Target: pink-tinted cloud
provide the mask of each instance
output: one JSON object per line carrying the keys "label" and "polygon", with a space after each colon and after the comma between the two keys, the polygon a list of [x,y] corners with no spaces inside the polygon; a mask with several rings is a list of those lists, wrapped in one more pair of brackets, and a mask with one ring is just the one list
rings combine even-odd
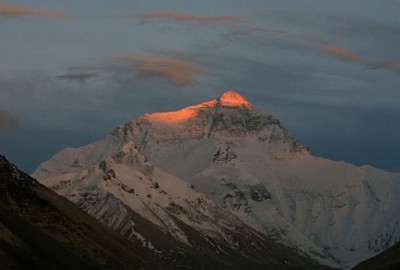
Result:
{"label": "pink-tinted cloud", "polygon": [[374,63],[375,64],[371,65],[371,69],[378,69],[382,68],[387,69],[400,69],[400,60],[396,60],[391,60],[378,62],[374,62]]}
{"label": "pink-tinted cloud", "polygon": [[163,11],[157,12],[147,13],[129,16],[126,18],[137,19],[142,19],[146,20],[159,19],[176,21],[181,22],[209,23],[224,22],[239,22],[244,20],[239,17],[230,15],[206,16],[202,16],[196,15],[177,12],[171,11]]}
{"label": "pink-tinted cloud", "polygon": [[342,47],[337,46],[329,42],[325,41],[318,40],[314,40],[318,46],[321,51],[330,56],[336,58],[343,60],[351,61],[359,63],[359,64],[368,65],[368,61],[361,56],[357,54]]}
{"label": "pink-tinted cloud", "polygon": [[195,81],[194,77],[204,73],[203,69],[200,66],[189,60],[180,59],[176,58],[159,56],[153,55],[140,55],[138,56],[127,56],[120,58],[120,60],[127,61],[135,62],[138,66],[136,70],[139,76],[144,77],[157,77],[164,78],[168,80],[172,83],[178,86],[188,86],[193,85]]}
{"label": "pink-tinted cloud", "polygon": [[391,60],[393,61],[388,61],[383,64],[383,67],[394,69],[400,69],[400,60]]}
{"label": "pink-tinted cloud", "polygon": [[3,131],[12,130],[18,127],[19,122],[18,119],[3,111],[0,111],[0,131]]}
{"label": "pink-tinted cloud", "polygon": [[58,19],[69,19],[73,18],[71,16],[56,10],[48,9],[39,9],[28,7],[15,5],[11,5],[5,4],[6,3],[0,1],[0,16],[11,17],[16,17],[37,16],[46,17]]}

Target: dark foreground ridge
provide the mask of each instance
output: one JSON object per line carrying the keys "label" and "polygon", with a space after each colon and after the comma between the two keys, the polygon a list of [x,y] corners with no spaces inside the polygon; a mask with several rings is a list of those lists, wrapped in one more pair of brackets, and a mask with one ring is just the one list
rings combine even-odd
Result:
{"label": "dark foreground ridge", "polygon": [[376,256],[373,257],[365,261],[360,263],[360,264],[353,268],[353,270],[396,270],[400,269],[400,242],[392,247]]}
{"label": "dark foreground ridge", "polygon": [[72,203],[48,189],[26,174],[17,169],[14,165],[9,163],[5,157],[0,155],[0,269],[109,269],[158,269],[149,264],[145,254],[141,254],[136,247],[129,245],[113,232],[90,216],[82,211]]}

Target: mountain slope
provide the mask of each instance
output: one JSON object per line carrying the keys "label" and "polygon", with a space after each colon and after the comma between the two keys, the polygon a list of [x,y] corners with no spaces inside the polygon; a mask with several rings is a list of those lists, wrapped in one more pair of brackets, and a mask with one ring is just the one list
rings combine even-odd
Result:
{"label": "mountain slope", "polygon": [[69,199],[96,218],[124,236],[127,240],[141,243],[143,247],[153,251],[163,259],[191,269],[207,267],[214,269],[241,269],[245,268],[262,269],[268,265],[270,269],[316,269],[323,268],[311,260],[303,258],[287,248],[275,243],[271,238],[253,229],[228,211],[217,205],[185,182],[154,167],[140,151],[130,142],[122,147],[121,151],[96,165],[88,168],[53,176],[41,181]]}
{"label": "mountain slope", "polygon": [[400,269],[400,243],[398,243],[387,250],[381,253],[380,254],[360,263],[360,264],[353,268],[353,270],[395,270]]}
{"label": "mountain slope", "polygon": [[[205,201],[208,209],[215,209],[230,216],[231,224],[245,224],[258,234],[280,242],[331,266],[349,267],[387,248],[400,240],[400,219],[396,214],[400,199],[397,194],[400,190],[400,175],[386,172],[367,166],[359,167],[343,162],[336,162],[312,156],[308,149],[291,136],[277,119],[260,111],[237,93],[228,90],[217,99],[172,112],[145,114],[137,119],[120,126],[108,138],[77,149],[65,149],[40,166],[34,174],[41,182],[74,201],[74,182],[81,186],[86,175],[104,162],[117,175],[116,179],[127,186],[138,183],[150,166],[152,171],[146,176],[159,183],[166,178],[181,187],[182,193],[161,189],[167,193],[156,198],[165,202],[165,196],[180,208],[175,216],[196,230],[201,232],[200,224],[190,223],[187,215],[181,212],[191,213],[197,209],[201,209],[201,205],[193,203],[199,198]],[[134,170],[142,173],[124,171],[130,166],[118,164],[114,157],[127,154],[126,148],[136,149],[137,154],[129,155],[134,162]],[[212,235],[221,230],[221,222],[227,219],[219,214],[204,213],[215,226],[209,227],[208,235]],[[117,197],[142,216],[156,224],[156,220],[136,207],[141,204],[125,202],[122,195]],[[151,200],[145,200],[147,204],[160,203],[152,197],[158,192],[150,193]],[[142,201],[146,194],[138,190],[138,196]],[[184,189],[182,186],[191,187],[196,190]],[[98,175],[90,179],[101,179]],[[184,196],[186,201],[178,201]],[[87,203],[88,199],[78,199]],[[233,225],[227,227],[232,232]],[[254,231],[248,231],[251,236]]]}
{"label": "mountain slope", "polygon": [[6,158],[0,155],[0,269],[153,269],[153,264],[146,263],[144,256],[140,255],[139,250],[132,246],[128,245],[107,228],[82,211],[73,204],[40,184],[29,176],[20,171],[6,160]]}

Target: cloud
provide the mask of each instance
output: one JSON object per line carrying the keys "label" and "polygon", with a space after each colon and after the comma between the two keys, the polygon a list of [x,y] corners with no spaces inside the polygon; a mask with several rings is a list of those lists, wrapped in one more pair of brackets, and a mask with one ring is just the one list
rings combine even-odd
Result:
{"label": "cloud", "polygon": [[369,67],[372,65],[369,60],[351,51],[326,40],[321,39],[317,36],[278,29],[258,27],[240,27],[222,35],[220,41],[216,44],[215,48],[222,48],[231,46],[236,44],[248,45],[259,48],[264,49],[267,47],[275,47],[292,51],[314,53],[316,48],[324,54],[336,59],[350,61]]}
{"label": "cloud", "polygon": [[380,68],[387,69],[400,69],[400,60],[386,60],[388,61],[375,62],[371,65],[370,69],[382,69]]}
{"label": "cloud", "polygon": [[351,40],[364,48],[368,48],[373,51],[378,48],[390,54],[390,52],[396,52],[398,47],[400,46],[400,27],[398,23],[394,23],[386,20],[380,16],[376,18],[362,17],[355,15],[350,16],[342,14],[337,14],[331,17],[332,22],[330,25],[335,27],[330,32],[337,38],[344,40]]}
{"label": "cloud", "polygon": [[206,16],[202,16],[183,13],[171,11],[163,11],[159,12],[146,13],[135,15],[125,17],[127,18],[133,19],[154,20],[169,20],[179,22],[207,23],[229,22],[230,23],[243,21],[243,19],[237,16],[228,15]]}
{"label": "cloud", "polygon": [[237,29],[228,32],[223,34],[221,40],[216,44],[215,48],[221,48],[231,46],[241,41],[254,41],[254,43],[258,43],[260,44],[265,43],[267,33],[269,38],[274,35],[284,35],[289,33],[278,29],[269,29],[261,27],[254,27],[249,27]]}
{"label": "cloud", "polygon": [[58,79],[83,83],[87,82],[88,80],[101,75],[111,75],[110,79],[116,81],[130,79],[128,80],[137,79],[158,78],[165,79],[172,84],[179,87],[192,86],[197,83],[195,76],[205,74],[204,69],[199,65],[188,59],[183,59],[175,57],[169,57],[157,55],[128,55],[123,57],[106,58],[97,63],[93,63],[89,65],[84,65],[70,68],[66,74],[56,76]]}
{"label": "cloud", "polygon": [[95,77],[99,76],[95,73],[69,73],[71,74],[67,74],[56,76],[56,78],[63,80],[79,82],[80,83],[86,83],[86,81],[94,77]]}
{"label": "cloud", "polygon": [[393,61],[388,61],[383,64],[383,67],[394,69],[400,69],[400,60],[391,60]]}
{"label": "cloud", "polygon": [[164,78],[176,85],[181,87],[184,86],[189,86],[194,85],[195,81],[194,77],[204,73],[201,67],[190,60],[168,57],[152,55],[141,55],[137,56],[126,56],[119,59],[123,61],[133,62],[138,64],[136,71],[140,77],[145,78],[149,78],[153,77]]}
{"label": "cloud", "polygon": [[0,16],[10,17],[13,18],[17,17],[36,16],[53,18],[58,19],[69,19],[73,18],[71,16],[56,10],[48,9],[38,9],[29,7],[14,5],[10,5],[3,3],[5,2],[0,1]]}
{"label": "cloud", "polygon": [[0,111],[0,131],[5,131],[12,130],[18,127],[19,122],[18,119],[3,111]]}
{"label": "cloud", "polygon": [[356,62],[357,63],[365,65],[368,65],[368,61],[361,56],[357,54],[342,47],[337,46],[329,42],[320,40],[314,40],[316,39],[312,40],[315,42],[321,51],[325,53],[325,54],[338,59]]}
{"label": "cloud", "polygon": [[[215,49],[222,49],[236,45],[249,46],[264,50],[268,47],[274,47],[297,53],[302,53],[313,54],[317,51],[321,52],[325,55],[337,60],[352,62],[361,66],[366,69],[376,69],[380,68],[395,69],[400,69],[400,60],[386,60],[375,61],[372,54],[382,54],[383,52],[376,50],[371,50],[367,58],[329,40],[323,39],[316,34],[306,34],[293,31],[288,31],[276,28],[268,28],[255,26],[247,27],[250,25],[240,25],[232,30],[222,34],[220,39],[214,46]],[[394,30],[388,27],[387,33]],[[385,29],[382,25],[378,29]]]}

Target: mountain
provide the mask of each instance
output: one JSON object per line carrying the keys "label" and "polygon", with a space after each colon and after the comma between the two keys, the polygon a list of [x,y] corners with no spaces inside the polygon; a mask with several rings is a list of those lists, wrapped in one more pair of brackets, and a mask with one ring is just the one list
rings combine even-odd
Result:
{"label": "mountain", "polygon": [[[310,257],[329,266],[347,268],[386,249],[400,240],[400,219],[397,214],[400,203],[400,174],[388,173],[369,166],[358,167],[344,162],[337,162],[313,156],[306,146],[297,141],[276,118],[259,110],[237,93],[229,90],[216,99],[176,111],[146,114],[119,127],[104,139],[76,149],[64,149],[39,166],[34,174],[41,182],[74,202],[101,221],[126,236],[130,230],[133,237],[142,239],[144,246],[155,247],[150,235],[144,235],[135,224],[135,217],[139,216],[162,230],[184,245],[193,247],[192,239],[203,239],[219,253],[254,258],[255,253],[264,258],[270,248],[263,247],[264,243],[280,243],[304,256]],[[255,245],[244,248],[249,238]]]}
{"label": "mountain", "polygon": [[194,190],[194,187],[179,179],[160,170],[152,165],[148,161],[130,141],[122,146],[121,151],[93,166],[83,169],[75,159],[72,164],[73,172],[66,172],[42,181],[92,215],[122,235],[126,240],[140,243],[145,248],[153,251],[162,259],[188,269],[264,269],[266,265],[271,269],[317,269],[328,269],[307,258],[304,258],[265,235],[250,227],[233,214],[219,206],[202,194]]}
{"label": "mountain", "polygon": [[0,269],[122,269],[155,269],[153,263],[149,263],[148,255],[141,254],[139,249],[125,243],[118,235],[70,202],[42,185],[28,175],[19,170],[4,157],[0,155]]}
{"label": "mountain", "polygon": [[400,269],[400,243],[398,243],[387,250],[381,253],[380,254],[360,263],[360,264],[353,268],[353,270],[395,270]]}

